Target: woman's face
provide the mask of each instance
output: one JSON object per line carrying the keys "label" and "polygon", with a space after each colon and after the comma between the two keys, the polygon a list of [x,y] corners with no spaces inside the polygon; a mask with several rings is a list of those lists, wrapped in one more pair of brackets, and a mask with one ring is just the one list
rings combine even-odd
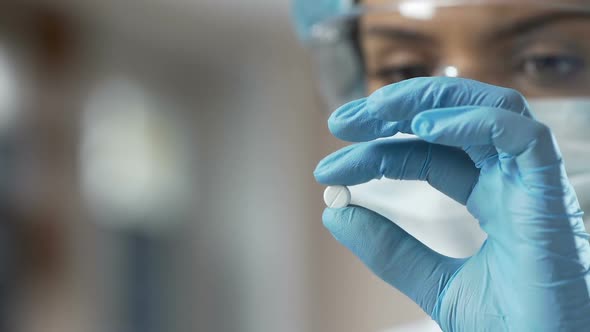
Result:
{"label": "woman's face", "polygon": [[[383,86],[413,77],[440,75],[465,77],[516,89],[528,97],[590,96],[590,12],[556,10],[529,5],[525,6],[478,5],[453,8],[436,9],[431,19],[413,19],[396,12],[387,12],[365,15],[359,20],[358,33],[366,71],[369,93]],[[391,1],[367,0],[363,4],[375,5],[385,4]]]}

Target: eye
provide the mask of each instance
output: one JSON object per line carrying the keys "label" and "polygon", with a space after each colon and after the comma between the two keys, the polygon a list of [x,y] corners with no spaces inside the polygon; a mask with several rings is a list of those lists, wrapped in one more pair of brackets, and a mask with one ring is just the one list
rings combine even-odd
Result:
{"label": "eye", "polygon": [[399,66],[392,66],[381,68],[374,72],[371,76],[387,84],[390,84],[417,77],[422,77],[431,76],[432,70],[428,66],[424,65],[401,65]]}
{"label": "eye", "polygon": [[532,55],[524,57],[519,64],[519,70],[526,78],[541,84],[547,84],[556,83],[556,81],[569,79],[569,80],[582,73],[586,66],[584,58],[574,55],[541,54],[537,55]]}

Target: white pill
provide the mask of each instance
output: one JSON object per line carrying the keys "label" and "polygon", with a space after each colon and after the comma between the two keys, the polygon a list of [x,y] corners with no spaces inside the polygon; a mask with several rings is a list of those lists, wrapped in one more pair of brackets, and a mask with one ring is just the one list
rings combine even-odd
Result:
{"label": "white pill", "polygon": [[349,205],[351,201],[351,194],[349,190],[346,186],[328,186],[324,192],[324,201],[327,206],[331,208],[343,208]]}

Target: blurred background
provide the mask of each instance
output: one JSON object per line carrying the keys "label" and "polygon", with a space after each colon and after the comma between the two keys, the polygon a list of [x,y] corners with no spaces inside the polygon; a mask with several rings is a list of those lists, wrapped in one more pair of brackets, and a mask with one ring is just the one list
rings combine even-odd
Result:
{"label": "blurred background", "polygon": [[299,45],[290,25],[289,0],[130,0],[42,1],[4,0],[0,2],[0,306],[0,331],[32,332],[107,331],[135,332],[178,331],[299,331],[382,331],[424,316],[407,298],[376,278],[324,229],[321,222],[323,188],[314,182],[312,172],[321,157],[343,145],[329,136],[306,50]]}

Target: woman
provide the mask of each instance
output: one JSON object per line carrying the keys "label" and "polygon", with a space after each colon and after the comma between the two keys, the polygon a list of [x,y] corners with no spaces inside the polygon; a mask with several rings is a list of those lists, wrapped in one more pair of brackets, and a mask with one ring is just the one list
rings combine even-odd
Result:
{"label": "woman", "polygon": [[[590,122],[590,4],[583,1],[365,1],[355,4],[345,1],[295,1],[295,15],[300,35],[317,59],[321,89],[329,106],[340,105],[327,121],[334,136],[355,143],[321,160],[314,174],[321,184],[353,186],[353,205],[342,209],[326,209],[322,219],[335,238],[352,251],[378,276],[410,297],[445,331],[581,331],[590,326],[590,247],[581,212],[590,202],[590,141],[586,128]],[[412,182],[395,182],[381,178],[424,181],[429,187]]]}

